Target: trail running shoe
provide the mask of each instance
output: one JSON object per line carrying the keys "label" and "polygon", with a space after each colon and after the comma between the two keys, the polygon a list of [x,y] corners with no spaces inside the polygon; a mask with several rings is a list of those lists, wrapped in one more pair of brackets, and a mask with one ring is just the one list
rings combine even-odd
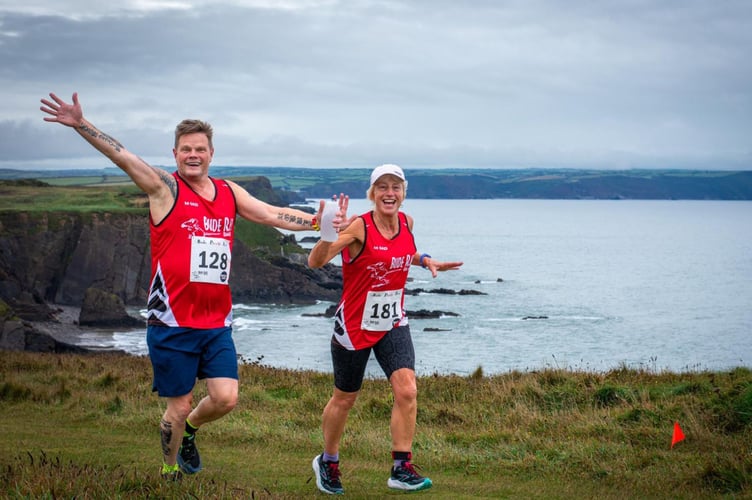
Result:
{"label": "trail running shoe", "polygon": [[161,476],[162,479],[167,482],[180,482],[182,479],[182,473],[180,470],[175,472],[162,473]]}
{"label": "trail running shoe", "polygon": [[180,467],[185,474],[194,474],[198,472],[202,469],[202,464],[200,456],[195,444],[195,434],[191,434],[191,435],[183,437],[182,443],[178,453],[177,460]]}
{"label": "trail running shoe", "polygon": [[415,491],[427,489],[432,486],[432,481],[428,478],[423,477],[417,473],[413,464],[408,461],[403,461],[401,466],[392,468],[391,476],[388,480],[387,484],[389,488],[410,491]]}
{"label": "trail running shoe", "polygon": [[182,477],[182,473],[177,463],[174,467],[163,464],[161,471],[161,477],[164,481],[171,482],[177,482],[181,481]]}
{"label": "trail running shoe", "polygon": [[344,494],[344,490],[340,481],[341,473],[337,462],[324,462],[322,455],[318,455],[313,460],[312,465],[316,478],[316,483],[319,490],[325,493],[339,495]]}

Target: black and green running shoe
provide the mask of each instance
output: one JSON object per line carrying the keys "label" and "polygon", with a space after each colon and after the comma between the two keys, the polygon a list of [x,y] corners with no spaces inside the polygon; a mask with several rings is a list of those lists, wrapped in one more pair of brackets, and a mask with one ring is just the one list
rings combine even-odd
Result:
{"label": "black and green running shoe", "polygon": [[177,460],[180,467],[185,474],[194,474],[198,472],[202,469],[202,464],[200,456],[195,444],[195,434],[191,434],[183,437],[182,443],[178,453]]}

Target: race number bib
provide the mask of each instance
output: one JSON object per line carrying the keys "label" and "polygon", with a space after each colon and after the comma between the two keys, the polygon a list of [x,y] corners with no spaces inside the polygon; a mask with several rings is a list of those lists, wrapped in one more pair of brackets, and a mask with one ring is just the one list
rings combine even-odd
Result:
{"label": "race number bib", "polygon": [[231,260],[230,241],[222,238],[194,236],[191,241],[190,282],[197,282],[219,284],[228,284]]}
{"label": "race number bib", "polygon": [[386,331],[390,330],[399,322],[402,317],[402,311],[401,307],[402,299],[402,290],[395,290],[379,292],[372,291],[367,294],[361,325],[362,330],[375,331]]}

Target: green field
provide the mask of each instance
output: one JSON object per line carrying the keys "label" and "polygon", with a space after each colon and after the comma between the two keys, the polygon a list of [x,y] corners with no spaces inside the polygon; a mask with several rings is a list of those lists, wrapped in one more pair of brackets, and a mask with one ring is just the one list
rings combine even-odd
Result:
{"label": "green field", "polygon": [[[605,373],[553,370],[485,376],[480,368],[470,376],[431,376],[419,378],[418,430],[414,448],[415,461],[434,482],[432,490],[414,494],[428,498],[752,498],[752,370],[740,368],[727,372],[663,373],[618,369]],[[163,409],[160,400],[151,393],[151,367],[146,357],[107,355],[70,355],[5,352],[0,357],[0,404],[3,430],[0,434],[0,497],[15,498],[294,498],[319,496],[309,462],[321,449],[320,413],[331,392],[331,375],[267,368],[255,362],[242,364],[239,405],[230,415],[201,429],[197,440],[206,469],[177,483],[164,483],[159,476],[160,455],[158,425]],[[381,498],[397,494],[385,488],[390,461],[388,423],[391,407],[391,392],[384,380],[368,380],[350,417],[341,449],[341,468],[348,498]],[[674,422],[679,422],[687,438],[671,448]],[[196,394],[204,395],[201,383]]]}
{"label": "green field", "polygon": [[112,185],[100,185],[93,187],[77,185],[53,186],[45,183],[33,182],[10,182],[0,183],[0,211],[57,212],[73,211],[78,212],[89,212],[110,211],[114,212],[133,211],[141,211],[146,215],[148,208],[148,200],[145,194],[132,183]]}

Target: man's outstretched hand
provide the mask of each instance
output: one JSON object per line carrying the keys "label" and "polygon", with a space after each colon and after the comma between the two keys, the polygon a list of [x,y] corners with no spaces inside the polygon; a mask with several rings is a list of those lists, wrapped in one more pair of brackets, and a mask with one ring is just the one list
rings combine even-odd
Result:
{"label": "man's outstretched hand", "polygon": [[50,115],[42,118],[49,122],[57,122],[70,127],[76,127],[81,123],[83,116],[82,108],[79,102],[77,93],[73,93],[72,98],[72,104],[67,103],[53,93],[50,93],[51,100],[44,98],[40,100],[43,106],[39,107],[41,111]]}

